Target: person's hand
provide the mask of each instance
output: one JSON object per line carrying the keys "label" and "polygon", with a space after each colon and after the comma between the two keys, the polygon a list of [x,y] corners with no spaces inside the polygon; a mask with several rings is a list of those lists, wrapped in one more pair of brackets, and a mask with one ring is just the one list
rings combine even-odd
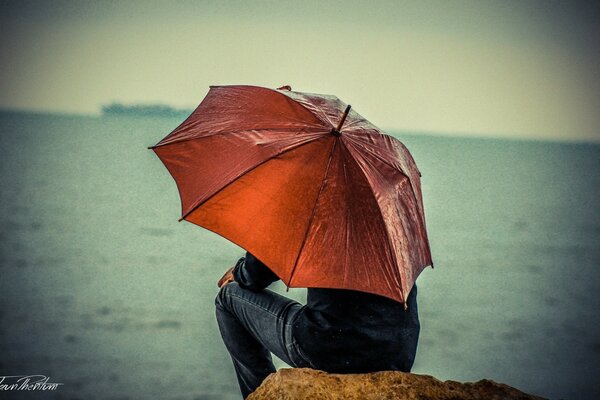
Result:
{"label": "person's hand", "polygon": [[227,271],[218,282],[217,284],[219,288],[227,284],[235,281],[233,274],[233,271],[234,267],[230,267]]}

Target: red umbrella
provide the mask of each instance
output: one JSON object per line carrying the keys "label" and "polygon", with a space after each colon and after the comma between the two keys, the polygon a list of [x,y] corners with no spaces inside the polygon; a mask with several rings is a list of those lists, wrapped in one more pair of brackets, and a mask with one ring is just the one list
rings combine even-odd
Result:
{"label": "red umbrella", "polygon": [[425,224],[419,172],[410,153],[399,140],[384,134],[380,130],[334,96],[295,92],[286,87],[276,90],[251,86],[213,86],[201,104],[182,124],[152,148],[175,179],[181,198],[183,219],[220,234],[253,254],[277,274],[288,287],[344,288],[379,294],[403,302],[420,272],[432,263]]}

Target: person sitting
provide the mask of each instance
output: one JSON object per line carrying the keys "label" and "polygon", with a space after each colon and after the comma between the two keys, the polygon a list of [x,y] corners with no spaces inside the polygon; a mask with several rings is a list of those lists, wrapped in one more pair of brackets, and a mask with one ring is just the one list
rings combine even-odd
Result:
{"label": "person sitting", "polygon": [[406,300],[406,304],[375,294],[343,289],[307,288],[307,304],[303,305],[267,289],[269,285],[279,279],[268,267],[250,253],[246,253],[218,282],[220,289],[215,301],[217,321],[222,338],[232,360],[241,392],[244,399],[261,385],[264,379],[275,370],[271,356],[271,352],[292,367],[317,369],[331,373],[364,373],[387,370],[410,372],[415,358],[420,328],[417,305],[417,288],[415,283]]}

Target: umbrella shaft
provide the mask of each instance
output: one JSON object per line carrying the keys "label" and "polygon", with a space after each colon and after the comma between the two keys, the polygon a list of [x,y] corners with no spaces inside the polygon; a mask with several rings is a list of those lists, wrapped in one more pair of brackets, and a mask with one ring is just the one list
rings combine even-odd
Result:
{"label": "umbrella shaft", "polygon": [[335,130],[332,131],[332,133],[336,136],[340,136],[341,134],[341,128],[346,119],[349,112],[351,108],[351,105],[348,105],[345,110],[343,115]]}

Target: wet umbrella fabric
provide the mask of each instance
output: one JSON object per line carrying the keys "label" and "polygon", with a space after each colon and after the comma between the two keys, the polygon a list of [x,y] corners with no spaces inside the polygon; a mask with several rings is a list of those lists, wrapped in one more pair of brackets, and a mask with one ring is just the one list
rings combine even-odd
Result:
{"label": "wet umbrella fabric", "polygon": [[175,180],[180,193],[183,219],[215,232],[244,248],[270,267],[288,287],[311,287],[351,289],[382,295],[403,303],[420,271],[432,263],[425,224],[419,172],[410,153],[400,141],[386,134],[351,109],[338,133],[337,128],[347,107],[337,97],[250,86],[215,86],[191,115],[177,128],[152,148]]}

